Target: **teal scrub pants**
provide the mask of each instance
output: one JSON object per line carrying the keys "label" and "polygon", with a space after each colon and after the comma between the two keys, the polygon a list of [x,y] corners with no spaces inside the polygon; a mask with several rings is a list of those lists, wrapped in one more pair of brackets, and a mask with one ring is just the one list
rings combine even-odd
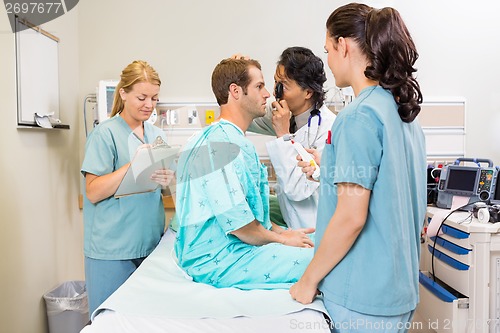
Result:
{"label": "teal scrub pants", "polygon": [[89,316],[116,290],[120,287],[139,266],[145,258],[141,258],[128,260],[101,260],[85,257],[85,275],[89,309]]}
{"label": "teal scrub pants", "polygon": [[356,312],[324,299],[324,304],[332,320],[330,324],[330,328],[333,333],[399,333],[406,333],[411,328],[414,311],[411,311],[400,315],[392,316],[374,316]]}

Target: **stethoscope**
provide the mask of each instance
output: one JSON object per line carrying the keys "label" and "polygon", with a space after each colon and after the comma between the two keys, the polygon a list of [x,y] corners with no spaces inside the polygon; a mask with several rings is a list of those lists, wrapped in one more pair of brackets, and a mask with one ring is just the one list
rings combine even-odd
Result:
{"label": "stethoscope", "polygon": [[[314,108],[311,112],[308,118],[307,127],[307,141],[309,148],[316,149],[317,147],[315,144],[317,140],[318,137],[322,119],[320,110],[316,108]],[[312,144],[310,140],[311,136],[311,122],[313,118],[313,117],[317,116],[318,118],[316,132],[314,136],[314,138],[312,142]]]}

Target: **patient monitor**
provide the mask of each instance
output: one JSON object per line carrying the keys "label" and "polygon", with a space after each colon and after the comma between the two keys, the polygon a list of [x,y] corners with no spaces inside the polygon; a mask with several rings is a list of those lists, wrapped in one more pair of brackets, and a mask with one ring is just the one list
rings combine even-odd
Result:
{"label": "patient monitor", "polygon": [[[495,195],[495,191],[497,183],[497,179],[498,169],[493,166],[493,162],[489,159],[459,158],[451,165],[444,166],[441,171],[438,189],[438,195],[436,205],[440,208],[450,209],[452,206],[453,196],[460,196],[467,197],[469,205],[479,201],[489,202]],[[475,164],[471,166],[460,165],[461,162],[471,162]],[[487,167],[481,166],[481,163],[488,163]]]}
{"label": "patient monitor", "polygon": [[97,90],[97,113],[95,121],[99,123],[111,116],[114,94],[118,81],[114,80],[100,80]]}

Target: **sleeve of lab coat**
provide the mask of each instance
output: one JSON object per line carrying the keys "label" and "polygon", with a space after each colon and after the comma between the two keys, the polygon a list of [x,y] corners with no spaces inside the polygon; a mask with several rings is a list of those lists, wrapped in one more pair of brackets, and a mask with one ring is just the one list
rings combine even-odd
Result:
{"label": "sleeve of lab coat", "polygon": [[247,130],[249,132],[251,132],[259,134],[275,136],[277,134],[276,133],[272,125],[272,109],[271,105],[268,104],[266,107],[266,114],[265,116],[254,119]]}

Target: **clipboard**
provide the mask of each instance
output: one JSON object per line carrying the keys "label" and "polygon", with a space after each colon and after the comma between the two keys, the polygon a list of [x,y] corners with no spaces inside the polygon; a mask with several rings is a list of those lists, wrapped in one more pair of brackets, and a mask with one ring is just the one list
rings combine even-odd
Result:
{"label": "clipboard", "polygon": [[150,179],[151,175],[158,169],[166,169],[175,170],[180,147],[171,147],[164,142],[159,136],[150,147],[139,149],[135,154],[130,165],[117,190],[113,196],[117,198],[129,195],[154,191],[158,188],[159,184]]}

